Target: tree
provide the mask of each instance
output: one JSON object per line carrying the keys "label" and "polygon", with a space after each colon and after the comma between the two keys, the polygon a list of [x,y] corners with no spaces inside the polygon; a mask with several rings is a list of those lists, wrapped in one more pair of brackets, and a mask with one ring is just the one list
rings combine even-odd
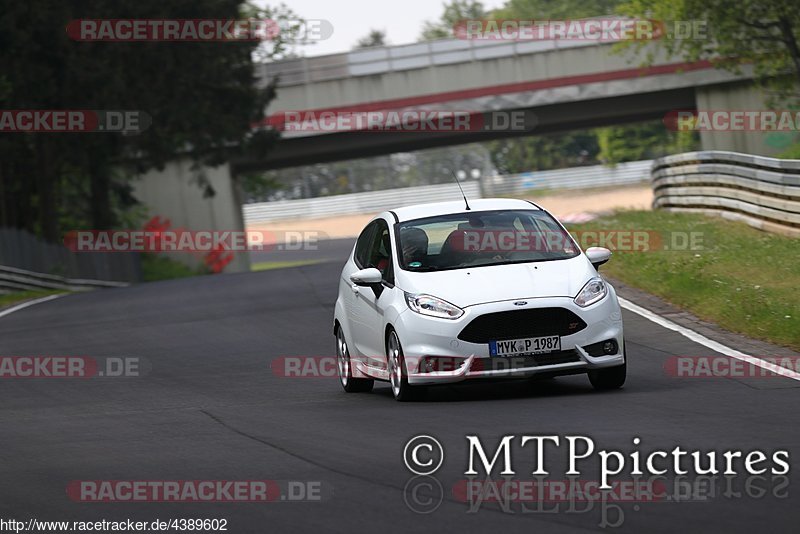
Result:
{"label": "tree", "polygon": [[461,21],[470,20],[478,20],[487,18],[489,14],[485,9],[482,3],[476,0],[453,0],[443,5],[444,9],[443,13],[438,21],[429,21],[425,22],[421,33],[420,40],[424,41],[448,38],[454,37],[454,26]]}
{"label": "tree", "polygon": [[366,36],[359,39],[354,47],[356,49],[361,49],[381,46],[385,46],[387,43],[385,30],[372,29]]}
{"label": "tree", "polygon": [[[114,207],[124,208],[135,202],[129,191],[132,177],[151,168],[159,168],[178,156],[190,158],[200,165],[215,165],[249,154],[264,154],[275,138],[268,132],[253,132],[250,125],[262,119],[265,107],[274,95],[274,86],[260,87],[254,78],[253,53],[260,43],[253,41],[214,43],[160,42],[79,42],[70,40],[63,29],[70,20],[85,18],[106,19],[123,18],[146,19],[195,18],[232,19],[269,13],[273,18],[291,17],[287,10],[265,10],[234,0],[99,0],[39,0],[35,2],[6,2],[0,16],[0,70],[6,78],[0,85],[0,109],[39,109],[140,110],[153,118],[150,128],[136,136],[107,133],[55,133],[5,134],[0,137],[0,224],[35,231],[50,241],[60,241],[61,220],[101,229],[113,227],[119,216]],[[280,33],[271,44],[273,53],[282,53],[291,39],[292,29]]]}
{"label": "tree", "polygon": [[[728,0],[685,0],[678,2],[668,2],[661,0],[629,0],[619,7],[619,12],[633,17],[648,18],[663,21],[700,21],[704,27],[705,38],[682,39],[668,31],[660,42],[670,54],[678,54],[691,61],[712,60],[718,67],[739,73],[744,65],[752,65],[758,82],[762,85],[776,92],[776,99],[797,98],[800,79],[800,48],[798,44],[798,32],[800,28],[800,3],[795,0],[741,0],[735,3]],[[628,46],[642,47],[644,43],[634,43]]]}

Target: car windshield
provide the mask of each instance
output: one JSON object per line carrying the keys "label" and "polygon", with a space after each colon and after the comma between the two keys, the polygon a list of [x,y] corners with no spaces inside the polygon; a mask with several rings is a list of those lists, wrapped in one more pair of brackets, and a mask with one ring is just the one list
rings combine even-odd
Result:
{"label": "car windshield", "polygon": [[507,264],[556,260],[574,257],[580,252],[569,234],[546,212],[541,210],[503,210],[499,211],[469,212],[431,217],[396,224],[397,247],[400,266],[405,270],[422,272]]}

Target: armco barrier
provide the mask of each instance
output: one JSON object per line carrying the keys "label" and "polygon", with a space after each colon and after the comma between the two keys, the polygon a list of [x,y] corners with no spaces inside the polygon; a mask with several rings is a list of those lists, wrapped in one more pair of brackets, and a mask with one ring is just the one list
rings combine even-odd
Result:
{"label": "armco barrier", "polygon": [[7,290],[17,291],[40,290],[57,290],[82,291],[100,288],[115,287],[123,287],[129,285],[124,282],[120,282],[96,280],[73,279],[3,266],[0,266],[0,292]]}
{"label": "armco barrier", "polygon": [[25,230],[14,228],[0,228],[0,293],[18,290],[62,289],[75,291],[103,287],[116,287],[140,281],[142,276],[139,254],[134,252],[107,252],[75,253],[60,243],[51,243],[45,242]]}
{"label": "armco barrier", "polygon": [[[422,186],[304,199],[246,204],[243,209],[246,226],[288,219],[317,218],[358,213],[367,214],[407,205],[460,199],[461,195],[455,182],[436,185]],[[601,165],[488,177],[483,179],[483,184],[472,180],[461,181],[465,193],[468,198],[482,198],[481,188],[490,196],[520,194],[552,189],[570,189],[634,184],[648,181],[652,160],[647,160],[620,164],[612,167]]]}
{"label": "armco barrier", "polygon": [[719,215],[728,219],[739,220],[759,229],[796,237],[800,237],[800,160],[785,160],[725,151],[700,151],[664,157],[653,161],[651,172],[654,195],[653,207],[675,211],[698,212]]}

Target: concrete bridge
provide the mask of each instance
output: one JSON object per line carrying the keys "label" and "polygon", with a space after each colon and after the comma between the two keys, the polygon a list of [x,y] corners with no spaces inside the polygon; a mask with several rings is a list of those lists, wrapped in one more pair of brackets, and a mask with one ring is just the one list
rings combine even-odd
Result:
{"label": "concrete bridge", "polygon": [[[468,110],[477,113],[522,111],[536,119],[523,130],[392,132],[341,131],[324,133],[303,131],[285,132],[276,149],[261,163],[246,162],[239,166],[245,170],[278,168],[516,136],[525,136],[659,118],[676,109],[757,109],[763,107],[759,93],[753,87],[748,69],[740,76],[715,69],[709,62],[689,62],[665,56],[656,46],[636,52],[615,50],[615,43],[578,41],[483,41],[452,39],[407,45],[374,48],[326,56],[288,60],[261,65],[259,74],[263,83],[278,78],[277,97],[267,110],[274,125],[281,122],[284,112],[346,112],[450,110]],[[773,153],[760,133],[702,133],[703,149],[726,149],[758,154]],[[655,60],[650,67],[640,66],[645,52],[654,52]]]}

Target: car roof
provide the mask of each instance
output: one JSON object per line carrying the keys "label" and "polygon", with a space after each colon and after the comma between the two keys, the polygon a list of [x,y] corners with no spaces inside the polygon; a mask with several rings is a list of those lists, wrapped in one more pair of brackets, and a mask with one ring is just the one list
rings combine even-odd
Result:
{"label": "car roof", "polygon": [[[464,200],[453,201],[411,205],[391,210],[400,222],[435,216],[462,213],[466,211]],[[490,199],[477,199],[469,200],[470,211],[475,212],[501,210],[540,210],[541,208],[532,202],[524,200],[503,198],[492,198]]]}

